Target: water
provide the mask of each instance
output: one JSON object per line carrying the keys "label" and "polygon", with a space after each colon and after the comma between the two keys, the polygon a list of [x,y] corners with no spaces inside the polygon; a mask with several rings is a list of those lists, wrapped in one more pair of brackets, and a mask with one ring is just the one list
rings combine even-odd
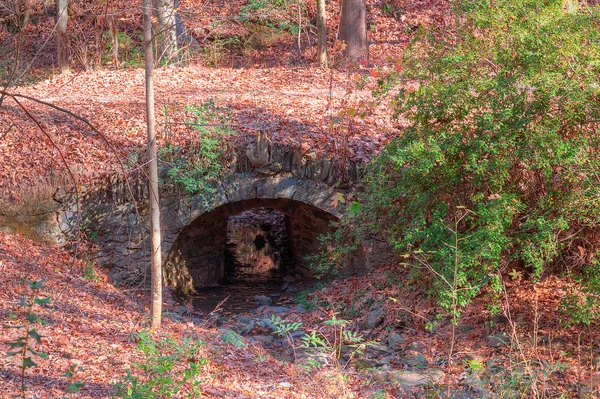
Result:
{"label": "water", "polygon": [[[279,294],[286,271],[294,266],[293,258],[290,254],[290,242],[286,228],[285,215],[271,209],[261,208],[244,212],[228,219],[227,234],[227,243],[225,249],[225,270],[224,283],[219,287],[211,287],[203,290],[193,297],[192,303],[195,309],[199,309],[205,314],[212,312],[219,304],[222,311],[234,313],[246,312],[256,308],[259,303],[253,298],[258,295],[270,296]],[[301,285],[303,281],[296,281],[294,285]],[[289,299],[283,298],[278,302],[284,302]]]}
{"label": "water", "polygon": [[233,279],[230,284],[226,284],[219,287],[213,287],[205,289],[194,296],[192,302],[194,308],[200,310],[205,314],[212,312],[221,303],[220,307],[224,312],[237,313],[247,312],[259,306],[258,302],[254,300],[254,296],[259,295],[269,296],[273,294],[281,294],[280,289],[282,285],[281,274],[277,273],[270,275],[259,275],[247,274],[245,279],[243,273],[240,273],[238,278]]}

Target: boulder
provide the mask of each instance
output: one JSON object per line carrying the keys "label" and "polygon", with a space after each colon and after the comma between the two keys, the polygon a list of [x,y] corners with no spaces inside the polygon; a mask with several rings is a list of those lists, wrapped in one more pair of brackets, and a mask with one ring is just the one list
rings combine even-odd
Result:
{"label": "boulder", "polygon": [[427,369],[429,370],[419,371],[391,370],[386,372],[388,380],[408,388],[426,386],[431,384],[438,383],[444,378],[445,374],[439,369]]}
{"label": "boulder", "polygon": [[258,296],[254,296],[254,300],[256,300],[262,306],[266,306],[271,305],[273,301],[272,300],[271,298],[263,295],[256,295]]}
{"label": "boulder", "polygon": [[365,327],[370,329],[376,327],[381,324],[383,320],[384,310],[383,308],[379,308],[370,312],[365,323]]}
{"label": "boulder", "polygon": [[396,350],[400,349],[400,345],[406,342],[407,341],[405,337],[400,334],[396,333],[391,333],[387,338],[388,345],[391,349]]}

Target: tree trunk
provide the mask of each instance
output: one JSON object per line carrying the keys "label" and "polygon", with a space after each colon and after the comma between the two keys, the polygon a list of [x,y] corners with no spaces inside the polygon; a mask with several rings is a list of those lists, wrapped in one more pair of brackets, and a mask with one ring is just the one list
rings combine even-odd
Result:
{"label": "tree trunk", "polygon": [[318,62],[322,65],[327,65],[327,34],[326,19],[325,4],[325,0],[317,0],[317,33],[318,41],[317,54],[317,58]]}
{"label": "tree trunk", "polygon": [[68,72],[70,64],[69,49],[69,45],[70,41],[67,33],[68,15],[68,0],[56,0],[57,8],[57,15],[56,38],[57,46],[58,66],[61,73]]}
{"label": "tree trunk", "polygon": [[148,165],[149,173],[149,204],[151,219],[151,239],[152,243],[151,250],[151,320],[152,328],[159,328],[161,324],[162,312],[162,276],[161,243],[160,216],[158,182],[156,133],[154,91],[153,86],[153,64],[154,60],[152,43],[151,0],[144,0],[144,43],[145,65],[146,95],[146,107],[149,161]]}
{"label": "tree trunk", "polygon": [[156,32],[159,39],[159,50],[158,59],[160,63],[164,65],[174,61],[178,51],[177,38],[176,10],[174,0],[152,0],[154,14],[156,17],[158,23],[157,32]]}
{"label": "tree trunk", "polygon": [[176,30],[177,42],[180,49],[187,48],[193,50],[200,50],[200,45],[196,39],[191,35],[185,26],[183,20],[179,11],[179,0],[174,0],[174,5],[176,10],[175,16]]}
{"label": "tree trunk", "polygon": [[359,61],[368,59],[368,44],[366,20],[366,11],[365,0],[342,0],[340,22],[340,31],[339,35],[340,39],[345,45],[343,52],[343,57],[345,61]]}

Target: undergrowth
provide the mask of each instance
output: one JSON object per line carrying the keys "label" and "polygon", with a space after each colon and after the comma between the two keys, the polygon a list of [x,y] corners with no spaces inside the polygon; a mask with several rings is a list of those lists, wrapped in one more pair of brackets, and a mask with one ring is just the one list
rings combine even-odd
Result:
{"label": "undergrowth", "polygon": [[143,355],[143,361],[132,363],[132,368],[127,370],[127,374],[118,381],[114,386],[117,397],[128,399],[162,398],[169,397],[184,397],[193,398],[201,396],[201,392],[199,387],[202,381],[202,367],[206,365],[209,359],[205,356],[204,343],[187,337],[179,341],[169,337],[163,338],[158,338],[147,332],[141,332],[136,335],[138,342],[138,349]]}
{"label": "undergrowth", "polygon": [[162,165],[162,169],[174,184],[181,185],[187,193],[201,196],[206,200],[214,193],[216,184],[224,175],[227,171],[227,161],[231,160],[232,155],[226,141],[226,137],[237,133],[230,127],[231,115],[230,110],[218,106],[212,98],[198,106],[189,106],[185,108],[196,118],[188,123],[195,133],[194,138],[188,149],[184,149],[169,142],[159,150],[159,159]]}
{"label": "undergrowth", "polygon": [[[328,266],[340,262],[348,250],[374,231],[385,237],[396,251],[416,267],[425,268],[433,275],[431,293],[442,307],[452,313],[465,307],[485,288],[499,293],[503,274],[522,273],[535,281],[547,273],[572,273],[580,287],[563,307],[575,321],[590,323],[597,319],[600,299],[597,293],[600,213],[600,161],[597,150],[600,146],[597,128],[600,111],[595,105],[600,95],[597,77],[600,73],[600,49],[593,44],[600,40],[600,15],[597,7],[581,6],[580,10],[564,10],[560,0],[475,2],[465,0],[455,3],[455,36],[434,29],[422,32],[404,57],[400,75],[395,72],[380,79],[376,96],[397,90],[393,102],[397,116],[410,121],[401,137],[390,143],[370,167],[357,213],[346,218],[339,232],[324,238],[325,258],[317,264]],[[445,282],[454,282],[456,290],[448,290]]]}

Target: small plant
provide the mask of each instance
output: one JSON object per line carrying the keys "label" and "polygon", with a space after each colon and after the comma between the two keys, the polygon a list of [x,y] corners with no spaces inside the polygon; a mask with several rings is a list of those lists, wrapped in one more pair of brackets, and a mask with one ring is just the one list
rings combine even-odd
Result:
{"label": "small plant", "polygon": [[79,391],[84,385],[84,383],[76,381],[75,379],[75,375],[77,371],[76,365],[72,364],[71,364],[69,368],[64,374],[65,378],[66,377],[69,384],[67,388],[67,391],[69,395],[69,397],[73,394],[79,392]]}
{"label": "small plant", "polygon": [[98,282],[100,279],[94,268],[92,263],[87,263],[84,268],[84,278],[89,281],[94,282]]}
{"label": "small plant", "polygon": [[198,194],[206,199],[215,192],[214,185],[226,172],[224,165],[229,160],[230,154],[225,138],[235,133],[229,126],[231,119],[231,114],[228,109],[218,107],[213,99],[209,100],[199,106],[189,106],[185,109],[193,114],[196,119],[188,124],[198,133],[196,141],[191,144],[191,148],[187,150],[167,142],[166,146],[159,151],[159,156],[171,181],[182,186],[190,194]]}
{"label": "small plant", "polygon": [[42,337],[33,326],[47,323],[34,313],[34,307],[49,304],[51,297],[42,298],[37,295],[45,288],[43,279],[36,281],[32,281],[24,280],[29,288],[29,292],[28,296],[23,295],[19,304],[25,311],[25,316],[23,324],[16,326],[6,326],[6,328],[15,328],[23,330],[23,334],[12,341],[7,342],[11,349],[17,350],[7,352],[7,357],[16,356],[20,356],[21,384],[21,397],[25,398],[26,387],[25,378],[25,371],[29,368],[37,366],[32,357],[46,358],[48,354],[38,351],[32,347],[32,339],[39,344]]}
{"label": "small plant", "polygon": [[464,362],[468,369],[471,373],[479,374],[485,370],[485,366],[480,360],[476,359],[466,359]]}
{"label": "small plant", "polygon": [[294,355],[294,359],[296,359],[296,352],[294,343],[294,339],[292,333],[298,330],[302,326],[302,322],[287,322],[279,316],[272,315],[270,321],[273,329],[276,334],[286,338],[292,349]]}
{"label": "small plant", "polygon": [[127,370],[127,375],[114,385],[116,396],[128,399],[146,399],[172,397],[182,397],[182,392],[187,392],[187,398],[199,397],[201,393],[199,387],[201,380],[201,367],[207,364],[207,358],[202,355],[204,343],[187,338],[179,342],[171,338],[155,339],[149,332],[141,332],[135,337],[139,339],[138,348],[143,354],[145,358],[144,362],[133,363],[132,368]]}
{"label": "small plant", "polygon": [[203,58],[207,65],[212,67],[217,68],[222,64],[225,59],[227,52],[235,48],[243,48],[244,44],[242,38],[234,34],[233,36],[225,38],[218,36],[213,39],[210,43],[203,48]]}
{"label": "small plant", "polygon": [[221,337],[220,337],[222,341],[226,343],[234,346],[240,348],[244,348],[248,345],[244,339],[241,335],[236,332],[232,330],[225,330]]}
{"label": "small plant", "polygon": [[[143,52],[140,47],[138,47],[132,38],[126,32],[116,32],[116,42],[118,45],[118,52],[120,55],[120,61],[119,65],[115,65],[115,67],[136,68],[144,65],[144,57]],[[110,32],[105,32],[103,35],[103,40],[105,40],[106,44],[102,58],[103,64],[109,64],[114,62],[113,53],[114,55],[113,41]]]}
{"label": "small plant", "polygon": [[295,296],[294,301],[299,305],[303,306],[307,311],[311,312],[315,307],[315,303],[314,299],[310,299],[309,296],[312,292],[310,290],[306,290],[299,293]]}
{"label": "small plant", "polygon": [[337,274],[343,268],[344,262],[347,256],[358,249],[360,244],[359,235],[354,227],[351,219],[342,220],[342,225],[333,222],[331,226],[336,229],[331,233],[320,234],[317,238],[319,245],[319,251],[315,254],[306,256],[306,259],[309,263],[311,268],[322,275],[329,274]]}
{"label": "small plant", "polygon": [[[330,319],[325,321],[324,324],[330,327],[330,332],[329,336],[319,331],[312,331],[302,337],[302,341],[305,347],[312,348],[328,353],[333,360],[335,365],[340,366],[339,360],[341,357],[343,346],[355,347],[350,357],[351,360],[356,354],[362,354],[367,342],[365,342],[363,336],[356,332],[348,328],[350,321],[338,319],[334,314]],[[315,363],[310,365],[314,367]],[[315,365],[319,367],[322,365]]]}

